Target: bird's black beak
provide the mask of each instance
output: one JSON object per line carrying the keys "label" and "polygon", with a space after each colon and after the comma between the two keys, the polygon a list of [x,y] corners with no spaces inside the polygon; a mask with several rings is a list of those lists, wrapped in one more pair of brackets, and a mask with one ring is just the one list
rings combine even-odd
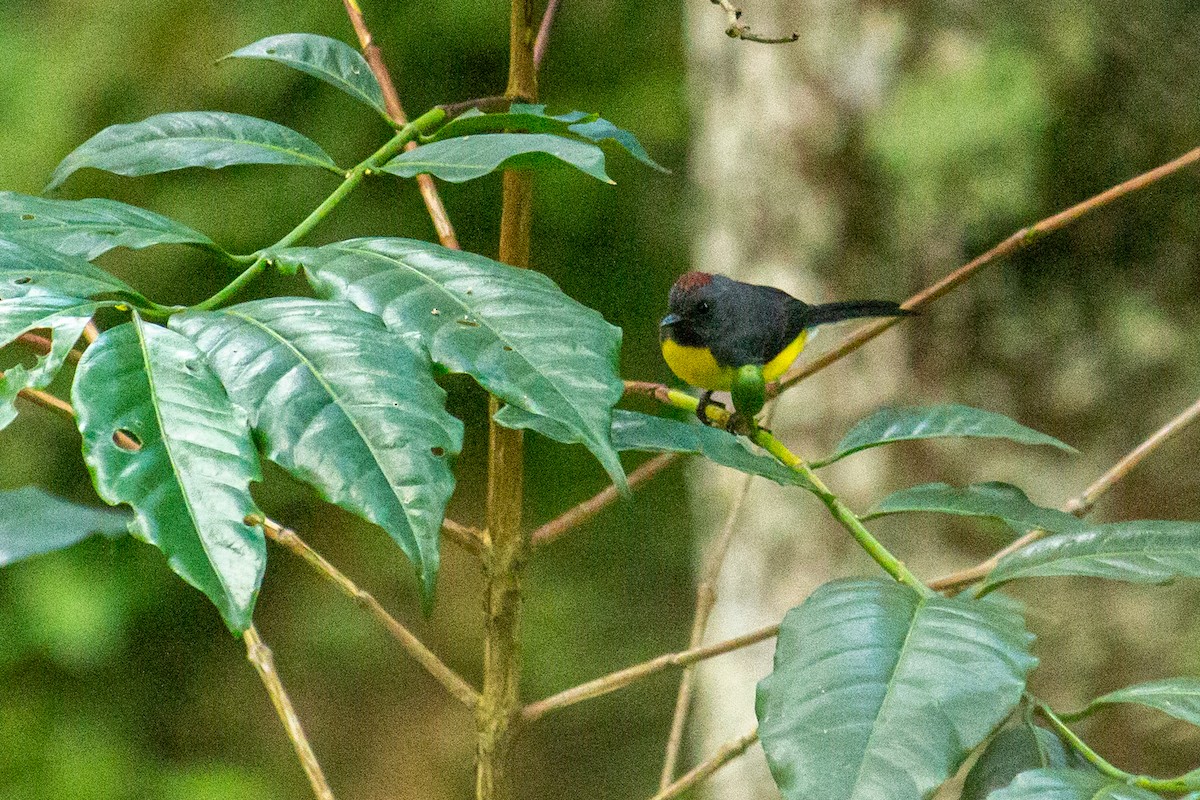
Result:
{"label": "bird's black beak", "polygon": [[678,314],[670,313],[663,318],[660,322],[660,328],[671,326],[681,321],[682,319]]}

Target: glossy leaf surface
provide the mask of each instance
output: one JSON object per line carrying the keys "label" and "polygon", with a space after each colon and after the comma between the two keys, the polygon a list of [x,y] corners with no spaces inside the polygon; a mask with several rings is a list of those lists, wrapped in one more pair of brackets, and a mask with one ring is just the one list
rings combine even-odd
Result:
{"label": "glossy leaf surface", "polygon": [[1178,577],[1200,577],[1200,522],[1143,521],[1092,525],[1076,531],[1051,535],[1003,558],[985,580],[983,590],[988,591],[1008,581],[1020,578],[1080,575],[1139,583],[1163,583]]}
{"label": "glossy leaf surface", "polygon": [[1024,426],[1001,414],[958,404],[945,404],[923,407],[884,408],[872,414],[855,425],[836,446],[834,454],[813,466],[824,466],[862,450],[900,441],[935,438],[956,437],[995,438],[1031,445],[1047,445],[1072,452],[1076,450],[1057,439]]}
{"label": "glossy leaf surface", "polygon": [[274,61],[320,79],[386,115],[382,90],[367,62],[359,52],[342,41],[319,35],[302,33],[290,33],[267,37],[234,52],[224,58],[260,59]]}
{"label": "glossy leaf surface", "polygon": [[594,144],[548,134],[512,134],[496,133],[454,138],[430,143],[399,155],[380,167],[380,171],[407,178],[426,173],[452,183],[465,182],[488,174],[501,168],[547,168],[561,161],[605,183],[614,183],[605,171],[604,152]]}
{"label": "glossy leaf surface", "polygon": [[12,491],[0,492],[0,567],[29,557],[64,549],[96,533],[112,536],[124,535],[129,519],[126,514],[67,501],[35,487],[25,487]]}
{"label": "glossy leaf surface", "polygon": [[[106,331],[85,353],[78,367],[72,395],[83,440],[84,456],[100,496],[111,504],[128,503],[135,512],[135,533],[164,552],[172,569],[211,599],[233,631],[248,628],[265,564],[265,541],[262,531],[243,522],[248,515],[259,513],[249,494],[249,482],[259,480],[259,466],[245,416],[231,404],[218,378],[208,369],[200,352],[182,335],[136,318],[132,321]],[[135,449],[117,435],[122,432],[141,445]]]}
{"label": "glossy leaf surface", "polygon": [[135,123],[110,126],[92,137],[63,159],[55,170],[45,190],[54,189],[80,168],[94,168],[125,176],[141,176],[192,167],[215,169],[237,164],[274,164],[319,167],[341,174],[334,162],[316,143],[294,130],[266,120],[233,113],[197,111],[160,114]]}
{"label": "glossy leaf surface", "polygon": [[1032,638],[1012,605],[933,596],[926,598],[900,584],[883,580],[843,580],[825,584],[784,618],[777,643],[774,672],[759,683],[756,704],[761,739],[774,780],[788,800],[916,800],[931,795],[1020,700],[1026,675],[1037,662],[1028,652]]}
{"label": "glossy leaf surface", "polygon": [[85,259],[64,254],[31,242],[9,239],[0,234],[0,298],[11,298],[37,294],[53,294],[70,297],[89,298],[119,295],[145,302],[143,297],[122,280],[94,266]]}
{"label": "glossy leaf surface", "polygon": [[1146,682],[1114,691],[1093,700],[1087,707],[1089,712],[1109,705],[1131,703],[1153,708],[1193,725],[1200,726],[1200,678],[1180,677]]}
{"label": "glossy leaf surface", "polygon": [[1071,514],[1034,505],[1019,487],[1001,482],[989,482],[960,487],[939,483],[926,484],[897,491],[880,501],[865,518],[868,519],[901,512],[932,512],[956,515],[995,518],[1021,530],[1035,528],[1055,532],[1081,529],[1085,524]]}
{"label": "glossy leaf surface", "polygon": [[549,278],[535,271],[518,269],[474,254],[451,250],[425,242],[390,238],[371,238],[346,241],[318,248],[296,248],[272,254],[285,268],[302,265],[318,295],[347,301],[381,318],[392,331],[418,334],[434,361],[452,371],[468,373],[489,391],[509,404],[554,421],[592,451],[619,486],[624,486],[624,473],[611,438],[612,410],[625,388],[616,370],[622,332],[597,313],[566,296]]}
{"label": "glossy leaf surface", "polygon": [[438,542],[444,510],[456,483],[450,465],[462,446],[462,424],[445,410],[445,392],[435,383],[428,358],[386,328],[380,318],[346,304],[302,298],[277,298],[241,304],[217,312],[193,312],[171,318],[171,326],[194,341],[224,384],[233,402],[248,413],[251,425],[258,432],[267,457],[303,481],[315,486],[324,498],[384,528],[414,563],[425,590],[426,603],[431,602],[438,565]]}
{"label": "glossy leaf surface", "polygon": [[159,244],[174,243],[196,245],[210,249],[220,250],[207,236],[164,216],[127,204],[105,199],[61,200],[40,198],[11,192],[0,192],[0,236],[34,243],[66,255],[91,260],[116,247],[139,249]]}
{"label": "glossy leaf surface", "polygon": [[993,793],[987,800],[1161,800],[1158,794],[1120,782],[1093,771],[1062,769],[1038,769],[1019,774],[1007,788]]}

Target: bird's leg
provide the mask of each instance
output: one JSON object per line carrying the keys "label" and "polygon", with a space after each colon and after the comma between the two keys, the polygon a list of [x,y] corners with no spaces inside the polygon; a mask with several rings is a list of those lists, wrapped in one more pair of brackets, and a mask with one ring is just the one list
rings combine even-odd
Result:
{"label": "bird's leg", "polygon": [[713,390],[706,390],[701,394],[696,412],[696,415],[703,424],[708,425],[712,424],[707,414],[708,407],[713,406],[725,410],[725,406],[718,402],[712,400]]}

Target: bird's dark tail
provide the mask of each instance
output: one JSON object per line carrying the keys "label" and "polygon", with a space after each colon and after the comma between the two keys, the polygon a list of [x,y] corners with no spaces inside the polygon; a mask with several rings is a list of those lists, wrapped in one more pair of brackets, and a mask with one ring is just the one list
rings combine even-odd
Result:
{"label": "bird's dark tail", "polygon": [[857,318],[878,317],[911,316],[917,312],[899,308],[899,304],[891,301],[871,300],[862,301],[845,301],[809,306],[806,314],[805,327],[809,327]]}

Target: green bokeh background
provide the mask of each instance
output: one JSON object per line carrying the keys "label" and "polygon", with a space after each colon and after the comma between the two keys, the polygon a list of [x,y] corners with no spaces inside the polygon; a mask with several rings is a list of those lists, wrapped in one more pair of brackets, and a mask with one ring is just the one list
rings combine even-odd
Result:
{"label": "green bokeh background", "polygon": [[[968,258],[1022,226],[1200,144],[1200,10],[1184,0],[967,3],[877,3],[898,20],[907,43],[893,92],[859,124],[829,179],[852,199],[846,263],[830,268],[843,288],[868,291],[877,269],[917,288],[929,231],[946,230]],[[90,540],[66,552],[34,559],[0,571],[0,795],[22,799],[271,800],[309,795],[308,786],[242,647],[200,595],[172,576],[157,551],[129,540]],[[912,361],[924,395],[1001,409],[1076,444],[1101,469],[1194,398],[1200,385],[1196,175],[1179,175],[1034,247],[983,278],[913,334]],[[37,194],[60,158],[100,128],[168,111],[218,109],[259,116],[297,128],[347,165],[372,152],[388,133],[379,119],[333,89],[275,64],[215,60],[266,35],[302,30],[354,41],[340,4],[141,0],[9,1],[0,5],[0,188]],[[669,284],[689,267],[697,191],[689,179],[689,115],[683,17],[679,6],[626,0],[566,1],[542,74],[541,96],[555,110],[592,110],[633,131],[672,175],[656,174],[614,151],[609,187],[563,169],[538,178],[533,265],[624,330],[623,374],[666,381],[654,332]],[[336,791],[343,798],[459,798],[472,793],[472,721],[363,614],[288,555],[272,547],[257,619]],[[681,469],[537,556],[529,578],[523,694],[533,699],[685,644],[690,623],[695,536]],[[470,681],[478,682],[481,580],[472,561],[448,545],[435,614],[421,618],[410,568],[383,533],[317,501],[311,492],[269,467],[258,500],[382,601]],[[645,797],[656,780],[676,683],[666,675],[570,710],[528,731],[519,745],[521,797]],[[334,177],[302,169],[244,167],[128,179],[86,170],[69,179],[62,197],[109,196],[175,217],[240,253],[278,240],[335,186]],[[433,104],[500,92],[507,69],[507,4],[457,0],[439,3],[366,3],[364,9],[413,117]],[[1198,670],[1190,589],[1167,589],[1169,625],[1150,611],[1164,594],[1125,587],[1095,598],[1146,623],[1143,639],[1114,635],[1107,647],[1065,645],[1051,677],[1090,667],[1077,698],[1136,679]],[[0,438],[0,490],[35,483],[72,499],[93,497],[72,428],[28,406]],[[1188,433],[1132,476],[1102,508],[1117,517],[1200,518],[1195,435]],[[225,266],[183,247],[114,252],[99,261],[159,302],[195,303],[230,280]],[[313,244],[366,234],[435,237],[411,182],[369,181],[314,232]],[[603,487],[605,475],[588,455],[529,436],[526,518],[539,524]],[[1195,736],[1114,715],[1096,741],[1146,771],[1177,772],[1200,761]],[[468,424],[451,517],[474,525],[482,520],[486,397],[468,378],[450,377],[451,410]],[[495,255],[500,181],[491,178],[442,190],[465,249]],[[255,287],[263,293],[304,292],[298,281],[275,277]]]}

